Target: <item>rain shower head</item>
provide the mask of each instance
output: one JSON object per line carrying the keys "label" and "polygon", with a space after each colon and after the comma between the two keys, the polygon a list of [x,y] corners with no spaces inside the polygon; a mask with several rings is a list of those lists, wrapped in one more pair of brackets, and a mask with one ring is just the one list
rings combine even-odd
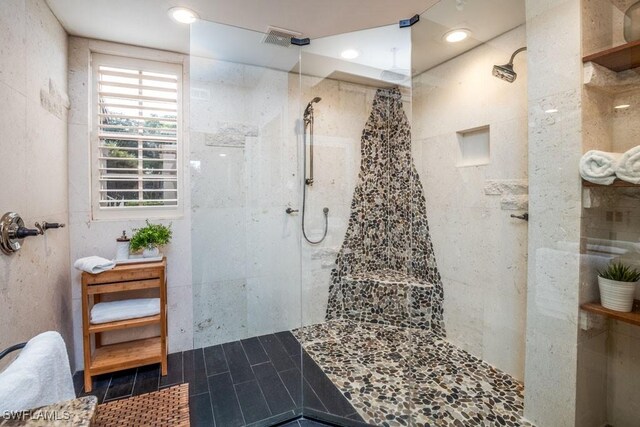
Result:
{"label": "rain shower head", "polygon": [[320,102],[322,98],[320,97],[314,97],[311,101],[310,103],[316,103]]}
{"label": "rain shower head", "polygon": [[494,65],[492,74],[496,77],[507,82],[511,83],[515,81],[517,77],[517,74],[514,69],[513,64],[514,59],[517,54],[526,50],[526,47],[523,47],[516,50],[512,55],[509,62],[503,65]]}

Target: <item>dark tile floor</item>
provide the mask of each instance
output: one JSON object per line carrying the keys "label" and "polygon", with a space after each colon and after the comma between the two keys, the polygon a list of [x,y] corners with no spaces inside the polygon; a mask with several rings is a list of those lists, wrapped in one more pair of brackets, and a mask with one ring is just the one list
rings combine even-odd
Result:
{"label": "dark tile floor", "polygon": [[[301,353],[300,344],[290,332],[281,332],[205,348],[170,354],[168,358],[168,375],[161,377],[158,364],[95,377],[94,388],[90,394],[95,395],[100,403],[150,392],[184,382],[189,383],[191,420],[191,426],[205,426],[228,427],[251,425],[266,425],[293,418],[301,412],[301,407],[347,419],[362,421],[356,411],[315,362],[305,353]],[[73,376],[77,395],[84,395],[82,376],[84,372],[80,371]],[[289,426],[313,426],[324,425],[308,420],[298,420],[284,425]],[[304,382],[300,375],[304,372]]]}

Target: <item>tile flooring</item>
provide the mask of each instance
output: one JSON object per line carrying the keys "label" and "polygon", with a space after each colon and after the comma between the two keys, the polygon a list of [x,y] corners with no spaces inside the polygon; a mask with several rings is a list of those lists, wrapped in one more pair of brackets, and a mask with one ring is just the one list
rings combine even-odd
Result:
{"label": "tile flooring", "polygon": [[[269,425],[294,418],[300,411],[301,403],[312,410],[356,421],[363,421],[349,402],[308,355],[302,353],[299,343],[290,332],[282,332],[205,348],[170,354],[168,358],[168,375],[161,377],[158,364],[95,377],[94,388],[90,394],[95,395],[99,403],[149,392],[188,381],[190,390],[191,426],[229,427],[251,425]],[[73,376],[78,395],[86,395],[82,389],[82,370]],[[308,420],[299,420],[285,425],[290,426],[315,426],[324,425]],[[304,383],[300,376],[304,371]]]}
{"label": "tile flooring", "polygon": [[531,426],[523,417],[524,386],[512,377],[427,331],[346,320],[336,320],[295,330],[294,335],[300,339],[305,350],[350,401],[368,424],[389,426]]}
{"label": "tile flooring", "polygon": [[[513,378],[427,331],[345,320],[336,320],[288,332],[282,332],[169,355],[168,376],[161,377],[157,365],[96,377],[92,393],[102,402],[153,391],[187,381],[190,386],[191,425],[222,427],[282,425],[288,427],[318,427],[326,424],[306,419],[289,421],[302,413],[300,408],[304,402],[304,416],[356,426],[368,424],[386,426],[531,426],[523,417],[523,385]],[[77,392],[82,395],[82,371],[73,376]],[[303,343],[303,352],[298,339]]]}

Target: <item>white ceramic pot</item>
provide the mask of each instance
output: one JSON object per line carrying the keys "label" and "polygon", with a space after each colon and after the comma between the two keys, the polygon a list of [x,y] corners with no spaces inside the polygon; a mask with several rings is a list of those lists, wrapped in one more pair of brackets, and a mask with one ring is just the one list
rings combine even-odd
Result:
{"label": "white ceramic pot", "polygon": [[632,310],[636,286],[637,282],[621,282],[603,278],[598,275],[598,281],[602,306],[609,309],[622,312],[629,312]]}
{"label": "white ceramic pot", "polygon": [[157,247],[153,247],[155,248],[145,248],[143,251],[143,256],[144,258],[148,258],[157,257],[159,254],[159,248]]}

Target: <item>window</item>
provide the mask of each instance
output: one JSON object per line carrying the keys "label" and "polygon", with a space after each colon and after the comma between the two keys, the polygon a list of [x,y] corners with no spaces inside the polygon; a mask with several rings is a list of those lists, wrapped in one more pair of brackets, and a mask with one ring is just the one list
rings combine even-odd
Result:
{"label": "window", "polygon": [[93,81],[92,184],[93,219],[122,218],[141,218],[171,216],[181,213],[181,123],[182,67],[178,64],[172,64],[99,54],[92,54]]}

